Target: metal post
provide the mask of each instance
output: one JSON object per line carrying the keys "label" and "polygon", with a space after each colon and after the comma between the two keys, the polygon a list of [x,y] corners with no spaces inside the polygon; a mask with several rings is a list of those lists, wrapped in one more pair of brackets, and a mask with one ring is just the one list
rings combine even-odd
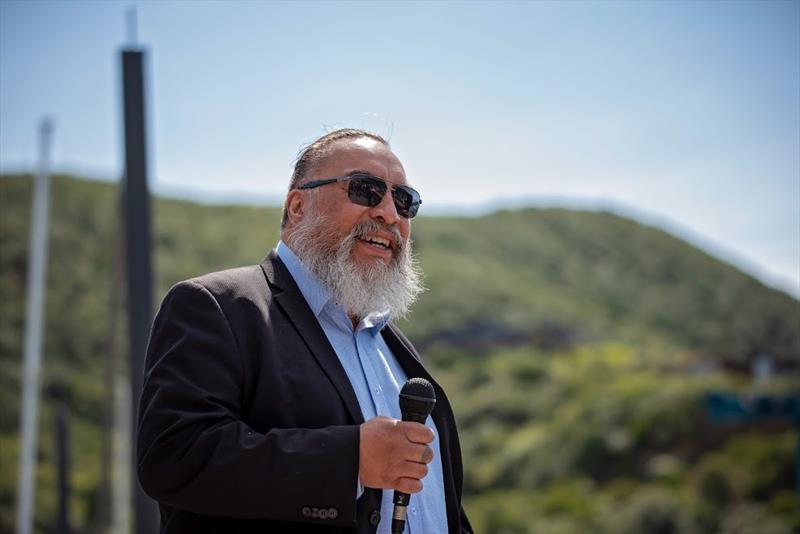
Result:
{"label": "metal post", "polygon": [[131,459],[134,449],[131,442],[131,413],[130,390],[129,384],[123,380],[117,380],[114,389],[114,404],[115,418],[112,453],[112,484],[111,527],[108,534],[130,534],[133,530],[132,492],[134,487],[135,474],[131,468]]}
{"label": "metal post", "polygon": [[21,433],[17,512],[17,533],[30,534],[33,524],[33,503],[35,487],[35,469],[36,463],[39,384],[44,316],[48,236],[49,188],[50,184],[49,167],[52,127],[50,119],[43,119],[39,129],[39,167],[34,183],[28,263],[27,305],[24,350],[24,366],[22,380]]}
{"label": "metal post", "polygon": [[[132,431],[133,442],[136,443],[137,410],[143,382],[143,372],[145,352],[152,319],[152,283],[150,212],[147,178],[145,108],[144,54],[141,49],[124,49],[122,53],[122,61],[125,143],[125,175],[123,196],[125,223],[125,237],[129,331]],[[150,534],[158,531],[158,517],[154,502],[146,496],[139,484],[135,469],[135,447],[131,459],[133,493],[135,497],[135,532],[142,534]]]}
{"label": "metal post", "polygon": [[116,365],[118,345],[117,334],[117,329],[120,304],[120,286],[122,279],[123,265],[122,237],[123,225],[118,223],[117,245],[114,256],[109,288],[109,304],[104,375],[105,395],[102,432],[103,440],[101,451],[101,476],[98,492],[98,501],[95,520],[102,532],[107,532],[111,524],[112,518],[113,488],[112,490],[115,422],[116,406],[115,398],[117,383],[117,372]]}
{"label": "metal post", "polygon": [[70,489],[69,474],[70,470],[69,453],[69,429],[68,410],[65,402],[62,401],[58,404],[56,424],[56,441],[57,461],[58,483],[58,515],[56,529],[57,534],[68,534],[72,533],[69,521],[69,507]]}

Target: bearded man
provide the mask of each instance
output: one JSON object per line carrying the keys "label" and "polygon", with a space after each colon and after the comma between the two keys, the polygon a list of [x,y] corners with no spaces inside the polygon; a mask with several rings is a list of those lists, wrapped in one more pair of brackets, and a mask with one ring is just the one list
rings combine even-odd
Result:
{"label": "bearded man", "polygon": [[[391,320],[405,315],[421,290],[420,273],[411,255],[410,222],[421,205],[420,195],[407,184],[404,168],[382,137],[360,130],[345,129],[329,133],[308,146],[298,157],[284,206],[281,240],[260,265],[213,273],[176,284],[165,297],[151,331],[140,410],[137,457],[139,479],[145,491],[159,502],[162,533],[321,532],[361,533],[390,532],[393,489],[411,494],[405,532],[424,534],[472,531],[462,507],[462,462],[454,418],[445,394],[421,363],[418,353]],[[433,383],[437,402],[426,424],[399,421],[398,391],[410,377],[423,377]]]}

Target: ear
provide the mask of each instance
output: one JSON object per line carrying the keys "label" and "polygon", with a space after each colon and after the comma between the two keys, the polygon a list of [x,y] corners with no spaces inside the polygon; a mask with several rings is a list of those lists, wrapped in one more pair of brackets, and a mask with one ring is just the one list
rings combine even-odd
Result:
{"label": "ear", "polygon": [[288,218],[289,223],[294,224],[302,218],[304,211],[304,197],[303,192],[297,189],[292,189],[287,195],[284,208]]}

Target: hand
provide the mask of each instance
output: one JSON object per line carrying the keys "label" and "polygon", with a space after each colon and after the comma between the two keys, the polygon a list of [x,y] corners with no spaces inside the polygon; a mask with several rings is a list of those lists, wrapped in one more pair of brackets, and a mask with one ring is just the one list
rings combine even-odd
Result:
{"label": "hand", "polygon": [[432,430],[420,423],[399,421],[385,416],[378,416],[360,425],[359,468],[360,482],[367,487],[385,489],[393,489],[410,494],[423,490],[421,480],[428,472],[427,464],[433,460],[433,451],[427,444],[433,441],[434,435]]}

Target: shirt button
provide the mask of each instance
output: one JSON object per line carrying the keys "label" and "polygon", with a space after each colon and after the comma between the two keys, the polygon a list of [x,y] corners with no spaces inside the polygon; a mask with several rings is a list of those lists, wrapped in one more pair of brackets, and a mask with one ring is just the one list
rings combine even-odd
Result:
{"label": "shirt button", "polygon": [[369,522],[372,527],[376,526],[380,523],[381,517],[381,513],[377,510],[372,510],[369,516]]}
{"label": "shirt button", "polygon": [[413,506],[411,510],[413,515],[417,515],[417,509],[414,507]]}
{"label": "shirt button", "polygon": [[374,389],[374,393],[377,395],[381,394],[380,393],[380,389],[379,387],[375,387]]}

